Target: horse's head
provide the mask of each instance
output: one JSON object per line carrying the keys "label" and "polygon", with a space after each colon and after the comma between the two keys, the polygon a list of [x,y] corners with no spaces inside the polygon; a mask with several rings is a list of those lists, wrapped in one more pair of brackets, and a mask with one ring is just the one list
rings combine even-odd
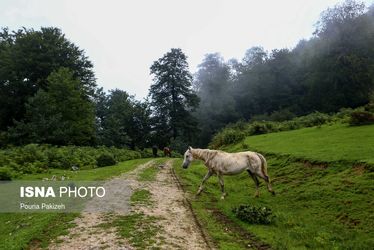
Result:
{"label": "horse's head", "polygon": [[192,147],[189,147],[184,154],[184,160],[182,166],[183,168],[187,169],[189,165],[193,160],[192,149]]}

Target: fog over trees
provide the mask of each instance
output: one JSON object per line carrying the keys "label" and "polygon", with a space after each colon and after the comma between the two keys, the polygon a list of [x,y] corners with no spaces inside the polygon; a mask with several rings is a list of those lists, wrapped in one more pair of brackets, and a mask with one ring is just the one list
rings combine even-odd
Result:
{"label": "fog over trees", "polygon": [[217,54],[208,54],[199,66],[198,71],[194,80],[198,95],[201,99],[200,105],[196,115],[199,121],[202,135],[200,145],[204,146],[208,143],[212,135],[220,128],[231,122],[235,122],[241,119],[247,120],[254,119],[274,119],[283,120],[315,111],[326,112],[335,112],[344,107],[357,107],[368,103],[373,94],[374,86],[374,9],[372,5],[367,11],[363,4],[352,1],[348,1],[324,11],[316,25],[314,36],[308,40],[301,40],[294,49],[276,49],[268,53],[261,47],[253,47],[248,49],[241,61],[233,60],[226,62]]}
{"label": "fog over trees", "polygon": [[161,147],[169,145],[181,151],[188,144],[205,147],[215,133],[228,124],[243,120],[283,120],[317,111],[329,113],[344,108],[364,105],[374,98],[374,6],[367,8],[361,3],[348,0],[323,12],[315,26],[315,32],[309,40],[302,40],[292,49],[277,49],[266,52],[260,45],[248,49],[241,60],[231,59],[226,61],[217,53],[207,54],[193,76],[189,70],[186,56],[181,49],[174,48],[150,65],[150,72],[154,77],[147,100],[138,101],[124,90],[111,90],[107,93],[97,87],[92,64],[84,52],[65,37],[58,28],[22,29],[13,32],[4,27],[0,33],[0,146],[34,143],[46,143],[58,145],[102,145],[135,148],[149,147],[155,144]]}

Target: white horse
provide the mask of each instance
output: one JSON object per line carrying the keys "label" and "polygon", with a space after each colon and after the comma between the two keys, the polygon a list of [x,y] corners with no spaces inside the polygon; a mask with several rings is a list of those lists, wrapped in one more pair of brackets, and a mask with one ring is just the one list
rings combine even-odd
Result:
{"label": "white horse", "polygon": [[246,170],[255,182],[256,188],[255,198],[259,196],[259,181],[257,176],[265,180],[269,192],[275,195],[270,182],[270,179],[267,173],[267,163],[265,158],[261,154],[251,151],[235,153],[229,153],[217,150],[201,149],[194,149],[190,146],[184,155],[183,168],[187,169],[190,163],[195,159],[202,160],[208,169],[208,173],[204,177],[196,195],[199,195],[202,191],[205,183],[214,173],[218,177],[222,193],[221,199],[224,199],[225,196],[223,175],[234,175],[239,174]]}

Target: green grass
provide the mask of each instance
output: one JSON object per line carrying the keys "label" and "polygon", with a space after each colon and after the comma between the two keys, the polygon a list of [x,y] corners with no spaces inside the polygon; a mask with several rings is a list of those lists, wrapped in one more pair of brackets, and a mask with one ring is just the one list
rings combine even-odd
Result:
{"label": "green grass", "polygon": [[57,236],[66,234],[68,229],[74,225],[71,221],[78,215],[74,213],[66,214],[51,213],[45,214],[35,214],[31,213],[27,214],[23,213],[4,213],[0,215],[0,249],[27,249],[28,245],[38,246],[43,248],[47,247],[50,240],[56,238]]}
{"label": "green grass", "polygon": [[[24,249],[31,245],[37,245],[41,247],[47,247],[50,240],[66,233],[68,228],[72,226],[71,221],[79,214],[73,213],[69,214],[53,213],[2,213],[0,216],[0,249]],[[47,173],[28,175],[22,176],[21,180],[39,180],[45,178],[50,178],[54,175],[59,177],[63,175],[73,180],[90,181],[104,180],[109,178],[135,169],[139,164],[143,164],[149,161],[151,159],[137,159],[119,163],[114,166],[85,170],[75,171],[77,172],[52,169]]]}
{"label": "green grass", "polygon": [[161,158],[154,160],[152,164],[146,168],[140,173],[139,174],[137,180],[140,181],[154,181],[158,172],[161,170],[159,169],[161,168],[157,167],[165,162],[166,158]]}
{"label": "green grass", "polygon": [[137,249],[159,249],[153,245],[162,239],[156,237],[158,232],[160,231],[160,227],[156,223],[159,218],[152,216],[147,216],[141,213],[132,213],[132,214],[121,216],[117,216],[112,223],[111,226],[116,226],[120,236],[130,241],[131,245]]}
{"label": "green grass", "polygon": [[[374,201],[374,171],[352,163],[361,162],[373,163],[374,153],[374,126],[349,127],[341,125],[319,127],[248,137],[244,142],[225,148],[230,151],[259,150],[267,156],[268,164],[268,171],[277,195],[273,196],[267,192],[265,185],[261,183],[260,198],[254,198],[255,189],[253,181],[245,173],[235,176],[225,176],[225,187],[228,195],[224,201],[219,200],[220,192],[217,178],[213,176],[206,184],[206,189],[199,198],[191,200],[192,206],[200,221],[204,225],[219,249],[245,249],[248,244],[253,244],[253,240],[243,236],[247,232],[256,236],[258,241],[265,242],[275,249],[374,249],[374,217],[373,213]],[[232,209],[241,204],[247,204],[257,206],[265,206],[271,208],[276,217],[274,223],[267,225],[252,225],[241,221],[233,214]],[[176,161],[174,167],[188,193],[194,194],[207,170],[202,162],[194,162],[187,171],[180,167],[182,161]],[[328,167],[304,163],[296,159],[309,159],[314,161],[329,162]]]}
{"label": "green grass", "polygon": [[151,200],[151,194],[149,190],[143,189],[139,189],[134,191],[130,199],[132,205],[149,205],[152,203]]}
{"label": "green grass", "polygon": [[354,127],[343,124],[338,124],[334,125],[327,125],[320,127],[306,128],[292,131],[288,131],[247,137],[243,142],[226,148],[231,151],[240,151],[247,147],[250,150],[259,150],[267,153],[284,154],[306,159],[329,162],[336,161],[367,162],[365,163],[374,164],[374,125],[369,125]]}

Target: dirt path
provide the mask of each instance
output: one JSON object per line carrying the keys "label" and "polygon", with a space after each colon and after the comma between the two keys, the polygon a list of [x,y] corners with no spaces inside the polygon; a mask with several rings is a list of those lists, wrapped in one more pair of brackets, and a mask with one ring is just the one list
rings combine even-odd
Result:
{"label": "dirt path", "polygon": [[[156,238],[163,240],[158,240],[147,248],[172,249],[211,249],[203,233],[197,224],[183,192],[178,186],[171,169],[172,161],[170,160],[163,164],[163,168],[159,168],[158,172],[155,178],[149,181],[139,181],[138,175],[148,168],[155,167],[152,161],[145,164],[141,165],[134,170],[108,181],[105,186],[108,191],[108,195],[107,199],[104,203],[109,204],[113,207],[119,206],[123,209],[110,214],[106,213],[90,212],[90,204],[87,205],[87,211],[82,213],[80,217],[75,219],[76,226],[70,230],[68,235],[59,237],[56,241],[51,243],[49,249],[116,249],[136,249],[130,245],[131,239],[124,239],[119,236],[118,229],[114,226],[99,227],[99,224],[112,225],[117,215],[140,213],[151,217],[158,218],[155,222],[158,228]],[[133,190],[146,189],[151,193],[151,205],[140,205],[130,206],[130,198]],[[122,192],[116,192],[119,188]]]}
{"label": "dirt path", "polygon": [[164,242],[163,246],[158,246],[164,249],[210,249],[199,226],[196,223],[192,213],[189,208],[187,201],[183,192],[178,186],[178,184],[173,177],[171,169],[172,167],[172,161],[168,161],[164,164],[164,168],[157,174],[155,181],[147,183],[145,187],[151,192],[154,205],[152,206],[142,206],[135,208],[146,215],[159,217],[163,219],[158,221],[158,225],[162,227],[163,232]]}

